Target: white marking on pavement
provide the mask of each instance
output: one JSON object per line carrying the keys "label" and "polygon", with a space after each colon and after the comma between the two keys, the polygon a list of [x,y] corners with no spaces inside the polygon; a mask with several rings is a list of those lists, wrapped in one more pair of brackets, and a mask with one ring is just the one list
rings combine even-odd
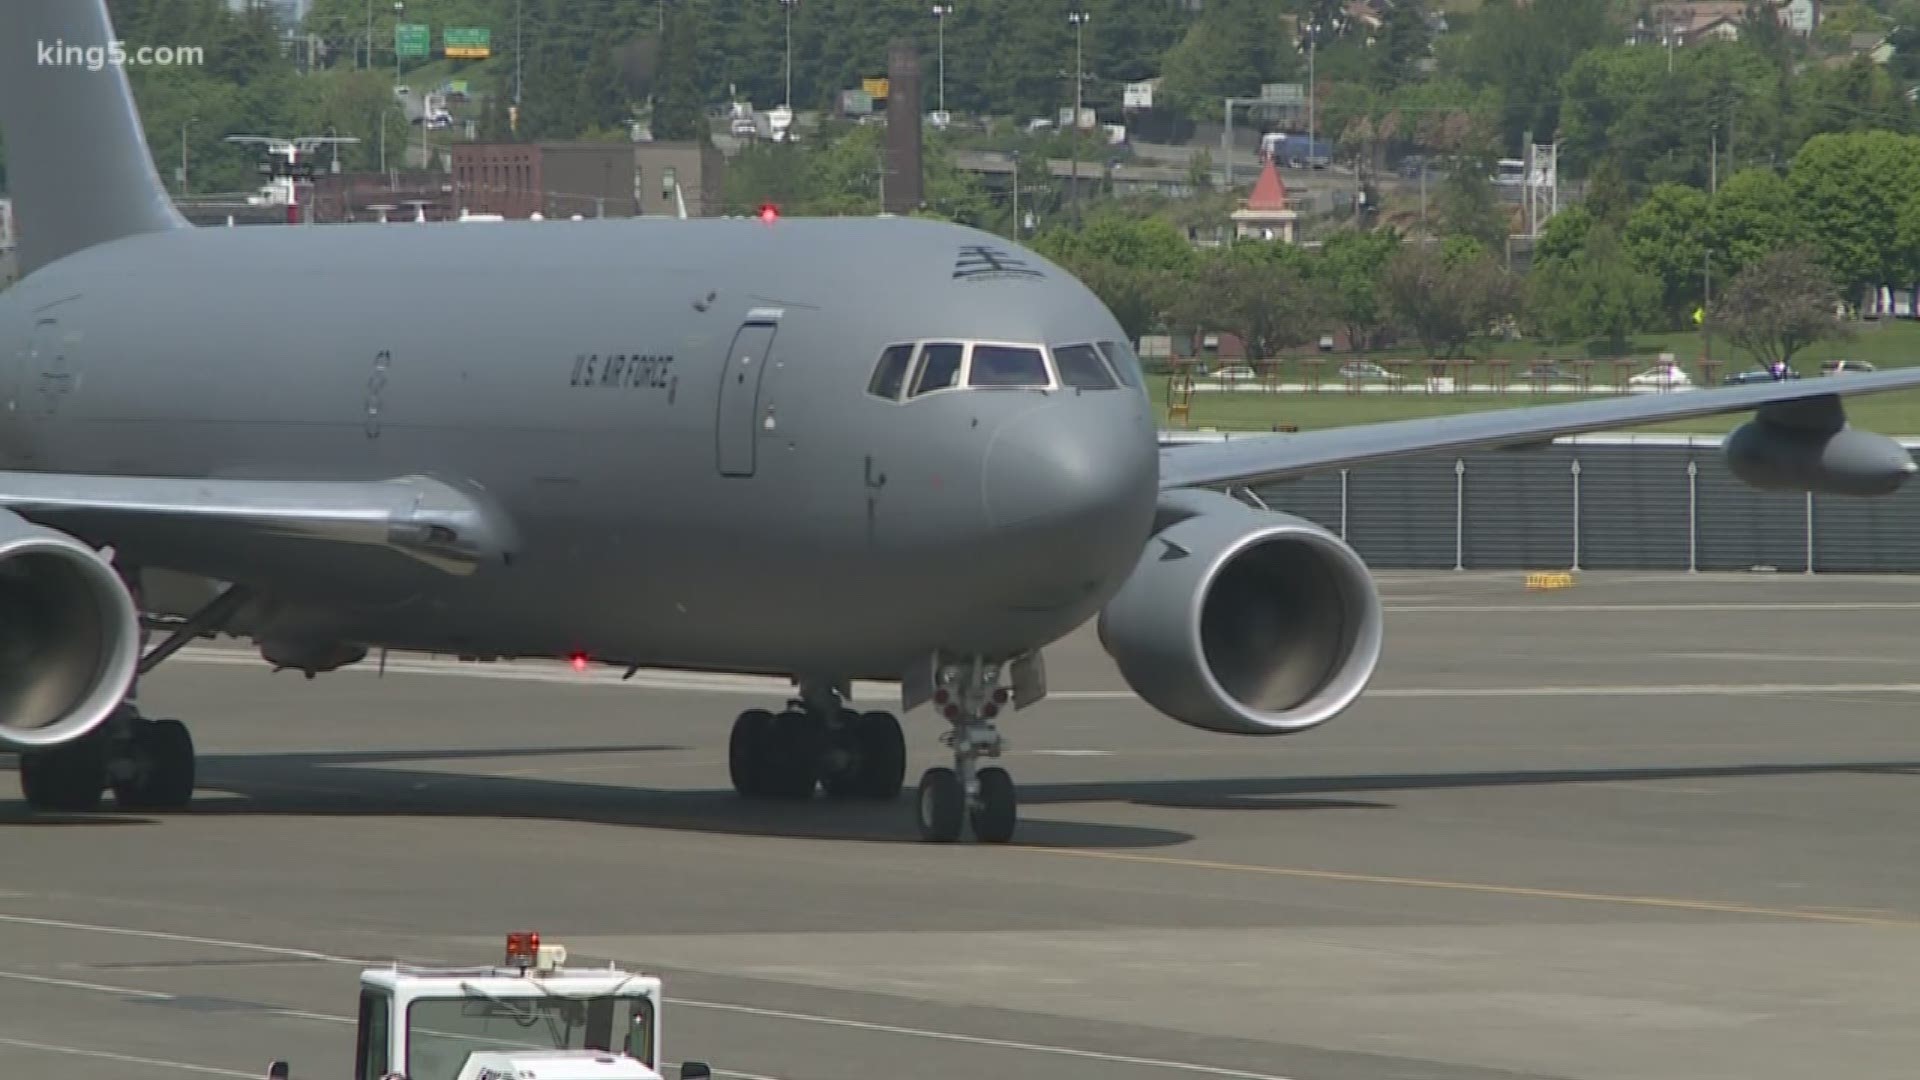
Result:
{"label": "white marking on pavement", "polygon": [[1641,697],[1728,696],[1732,697],[1807,694],[1854,694],[1863,693],[1908,694],[1920,693],[1920,683],[1766,683],[1744,684],[1720,683],[1712,684],[1542,686],[1434,688],[1386,688],[1368,691],[1364,697],[1398,699],[1409,698]]}
{"label": "white marking on pavement", "polygon": [[11,971],[0,971],[0,980],[18,981],[50,986],[167,1001],[176,1000],[177,996],[169,993],[43,976]]}
{"label": "white marking on pavement", "polygon": [[1804,602],[1752,603],[1730,602],[1669,603],[1561,604],[1544,601],[1536,604],[1384,605],[1388,613],[1433,613],[1456,614],[1479,613],[1533,613],[1556,614],[1581,613],[1692,613],[1745,611],[1755,612],[1888,610],[1893,611],[1920,610],[1920,602]]}
{"label": "white marking on pavement", "polygon": [[1115,751],[1102,749],[1040,749],[1027,752],[1036,755],[1071,757],[1091,757],[1112,756]]}
{"label": "white marking on pavement", "polygon": [[1284,1076],[1190,1063],[1144,1058],[1094,1051],[960,1034],[733,1004],[669,998],[666,1004],[862,1030],[926,1039],[961,1043],[1105,1062],[1248,1080],[1290,1080]]}
{"label": "white marking on pavement", "polygon": [[206,1075],[243,1078],[243,1080],[256,1080],[265,1073],[263,1069],[249,1072],[125,1054],[93,1049],[88,1049],[0,1037],[0,1045],[25,1050],[107,1060],[127,1064],[138,1065]]}
{"label": "white marking on pavement", "polygon": [[285,956],[339,964],[367,965],[369,961],[306,950],[156,931],[17,915],[0,914],[0,923],[12,923],[45,927],[211,946],[235,950]]}

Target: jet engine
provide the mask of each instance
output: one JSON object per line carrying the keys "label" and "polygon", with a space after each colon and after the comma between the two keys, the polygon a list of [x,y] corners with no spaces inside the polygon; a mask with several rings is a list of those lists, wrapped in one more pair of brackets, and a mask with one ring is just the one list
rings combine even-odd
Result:
{"label": "jet engine", "polygon": [[1764,415],[1737,428],[1723,443],[1723,454],[1731,472],[1744,482],[1759,489],[1855,496],[1884,496],[1897,490],[1916,472],[1916,465],[1908,451],[1892,438],[1844,425],[1835,414],[1812,424],[1783,422]]}
{"label": "jet engine", "polygon": [[120,704],[135,678],[141,647],[140,620],[130,593],[112,566],[90,546],[66,534],[32,524],[10,512],[0,511],[0,750],[25,751],[60,745],[82,736],[106,720]]}
{"label": "jet engine", "polygon": [[1290,515],[1255,510],[1229,497],[1208,491],[1177,491],[1162,496],[1156,530],[1133,573],[1103,611],[1097,624],[1101,641],[1131,688],[1153,707],[1189,726],[1225,734],[1276,735],[1298,732],[1322,724],[1344,711],[1368,684],[1381,654],[1384,614],[1368,568],[1347,544],[1316,524]]}

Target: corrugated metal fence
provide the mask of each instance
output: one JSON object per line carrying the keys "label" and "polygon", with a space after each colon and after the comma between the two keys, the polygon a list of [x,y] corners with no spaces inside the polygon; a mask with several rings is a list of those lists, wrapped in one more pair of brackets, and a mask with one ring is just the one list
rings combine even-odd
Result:
{"label": "corrugated metal fence", "polygon": [[[1476,452],[1362,466],[1253,489],[1270,508],[1303,516],[1344,537],[1369,564],[1378,568],[1527,569],[1745,570],[1762,567],[1808,572],[1920,572],[1920,482],[1882,499],[1770,493],[1753,490],[1730,474],[1721,455],[1719,438],[1693,436],[1588,436],[1532,450]],[[1171,440],[1209,436],[1177,434]]]}

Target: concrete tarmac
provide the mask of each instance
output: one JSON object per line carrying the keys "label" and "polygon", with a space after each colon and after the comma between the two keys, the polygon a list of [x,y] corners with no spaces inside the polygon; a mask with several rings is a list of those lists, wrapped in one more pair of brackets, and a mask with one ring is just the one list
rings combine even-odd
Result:
{"label": "concrete tarmac", "polygon": [[[1920,851],[1913,824],[1920,799],[1919,579],[1585,574],[1572,590],[1527,593],[1518,574],[1382,574],[1389,610],[1387,656],[1370,696],[1333,724],[1286,739],[1245,739],[1187,730],[1136,701],[1085,630],[1048,653],[1052,699],[1006,723],[1024,816],[1015,846],[926,846],[914,840],[911,806],[746,806],[727,791],[724,745],[735,712],[779,700],[758,680],[577,674],[560,665],[467,665],[400,656],[308,681],[226,647],[190,648],[142,687],[147,713],[188,719],[202,750],[200,801],[190,813],[29,819],[10,774],[0,778],[0,1074],[97,1080],[138,1076],[255,1076],[283,1056],[299,1078],[350,1077],[356,969],[366,961],[493,962],[508,930],[535,929],[587,959],[619,959],[667,977],[667,1059],[708,1059],[722,1077],[830,1080],[855,1076],[1368,1080],[1746,1080],[1908,1076],[1920,1054]],[[907,717],[912,783],[940,754],[926,711]]]}

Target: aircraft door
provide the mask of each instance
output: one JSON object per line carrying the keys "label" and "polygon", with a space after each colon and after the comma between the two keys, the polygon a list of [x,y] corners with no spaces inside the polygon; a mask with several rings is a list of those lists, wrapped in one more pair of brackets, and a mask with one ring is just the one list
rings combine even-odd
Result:
{"label": "aircraft door", "polygon": [[771,350],[778,327],[776,320],[755,318],[742,325],[731,344],[719,394],[716,432],[718,465],[721,475],[743,477],[754,475],[759,434],[758,407],[762,385],[771,359]]}

